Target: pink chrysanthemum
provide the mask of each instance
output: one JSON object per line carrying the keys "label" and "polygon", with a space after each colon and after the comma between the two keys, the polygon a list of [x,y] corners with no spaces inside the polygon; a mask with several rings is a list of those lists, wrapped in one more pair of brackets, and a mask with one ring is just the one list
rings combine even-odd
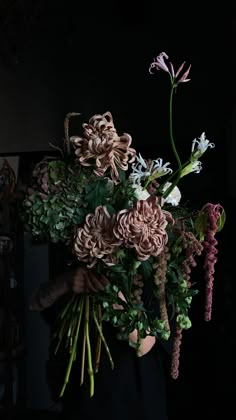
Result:
{"label": "pink chrysanthemum", "polygon": [[100,206],[95,209],[95,214],[90,213],[87,216],[83,227],[79,228],[76,233],[73,250],[78,259],[88,263],[88,267],[90,268],[96,265],[98,259],[103,259],[104,264],[110,265],[114,263],[115,259],[114,251],[122,242],[116,238],[113,233],[114,221],[114,216],[110,216],[105,206]]}
{"label": "pink chrysanthemum", "polygon": [[140,200],[136,202],[131,210],[126,209],[122,210],[117,214],[116,221],[114,228],[114,233],[117,239],[124,241],[125,246],[129,248],[135,248],[139,260],[143,261],[147,260],[150,256],[157,256],[163,251],[164,247],[167,243],[168,239],[166,228],[169,221],[173,224],[173,219],[170,213],[161,209],[161,207],[158,203],[157,197],[151,196],[146,200]]}
{"label": "pink chrysanthemum", "polygon": [[128,164],[134,161],[136,156],[136,150],[130,147],[132,140],[131,136],[125,132],[122,136],[118,135],[114,126],[112,116],[110,112],[107,112],[102,115],[95,115],[90,119],[88,125],[87,123],[83,124],[84,132],[84,137],[78,137],[74,136],[70,139],[76,148],[75,153],[78,157],[81,165],[88,166],[95,165],[94,173],[98,176],[103,176],[107,169],[110,168],[111,177],[114,182],[118,182],[119,176],[117,168],[120,168],[125,171],[128,169]]}

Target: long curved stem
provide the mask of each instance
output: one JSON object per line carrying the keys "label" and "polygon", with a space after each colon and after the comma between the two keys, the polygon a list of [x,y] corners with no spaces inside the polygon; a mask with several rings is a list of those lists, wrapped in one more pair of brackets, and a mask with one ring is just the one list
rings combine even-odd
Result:
{"label": "long curved stem", "polygon": [[87,351],[88,367],[88,371],[90,379],[90,396],[91,398],[94,394],[94,375],[92,362],[91,347],[89,332],[90,311],[90,297],[88,296],[86,296],[85,301],[85,331],[86,337]]}
{"label": "long curved stem", "polygon": [[175,145],[173,133],[173,100],[174,86],[172,86],[171,93],[170,93],[169,112],[169,124],[170,134],[171,146],[176,158],[178,166],[178,169],[181,170],[182,168],[182,164]]}
{"label": "long curved stem", "polygon": [[170,136],[171,146],[177,161],[178,168],[177,171],[177,176],[175,180],[168,189],[164,192],[163,197],[167,197],[177,184],[181,176],[182,166],[181,161],[176,148],[174,140],[173,131],[173,95],[175,87],[174,83],[173,82],[170,95],[169,110],[169,124]]}
{"label": "long curved stem", "polygon": [[[97,373],[99,368],[100,361],[101,355],[101,347],[102,341],[100,333],[97,338],[96,352],[95,361],[95,373]],[[101,329],[102,329],[102,315],[101,306],[99,303],[97,308],[98,312],[98,322]],[[95,319],[96,315],[94,305],[94,301],[93,303],[93,316]]]}

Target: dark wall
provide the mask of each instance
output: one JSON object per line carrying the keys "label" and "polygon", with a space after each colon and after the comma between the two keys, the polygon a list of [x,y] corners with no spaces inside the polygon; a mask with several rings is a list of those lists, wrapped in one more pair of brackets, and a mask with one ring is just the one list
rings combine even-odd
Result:
{"label": "dark wall", "polygon": [[46,150],[50,148],[49,142],[54,141],[57,136],[59,125],[57,122],[57,99],[54,92],[52,81],[41,67],[30,67],[30,63],[20,63],[17,65],[9,67],[0,62],[0,113],[1,117],[0,132],[0,153],[17,153],[22,152]]}

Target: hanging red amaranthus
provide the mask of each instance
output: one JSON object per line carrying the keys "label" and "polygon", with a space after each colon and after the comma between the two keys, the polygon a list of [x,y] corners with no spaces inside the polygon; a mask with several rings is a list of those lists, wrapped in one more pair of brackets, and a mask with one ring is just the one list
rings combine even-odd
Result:
{"label": "hanging red amaranthus", "polygon": [[216,233],[219,229],[218,222],[221,216],[224,211],[223,207],[219,204],[214,204],[208,203],[203,207],[203,211],[207,216],[207,221],[205,231],[205,238],[203,242],[203,246],[206,254],[205,259],[204,265],[206,284],[206,297],[204,318],[207,322],[211,320],[212,309],[213,291],[213,285],[214,279],[215,265],[217,261],[217,255],[218,251],[217,248],[218,242],[215,236]]}

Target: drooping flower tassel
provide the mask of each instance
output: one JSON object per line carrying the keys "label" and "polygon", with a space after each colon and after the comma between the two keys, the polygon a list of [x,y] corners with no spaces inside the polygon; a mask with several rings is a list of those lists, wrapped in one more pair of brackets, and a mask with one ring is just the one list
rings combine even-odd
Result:
{"label": "drooping flower tassel", "polygon": [[154,262],[153,268],[156,270],[154,276],[154,282],[158,288],[158,294],[160,301],[160,309],[161,319],[166,322],[165,323],[165,328],[167,333],[170,334],[170,328],[167,309],[166,300],[165,286],[166,278],[167,266],[167,262],[170,258],[170,255],[168,247],[165,247],[163,251],[157,258],[157,260],[155,264]]}
{"label": "drooping flower tassel", "polygon": [[179,327],[176,328],[176,329],[174,341],[173,346],[172,356],[171,365],[171,376],[173,379],[177,379],[179,374],[179,369],[180,351],[182,339],[182,329]]}
{"label": "drooping flower tassel", "polygon": [[203,211],[207,216],[207,222],[205,232],[205,238],[203,244],[205,254],[204,268],[205,272],[206,288],[206,296],[204,317],[205,321],[210,321],[212,313],[213,287],[214,279],[215,265],[217,261],[217,256],[218,251],[216,247],[218,245],[218,241],[215,237],[215,235],[218,230],[218,226],[217,222],[219,219],[223,211],[224,211],[222,206],[218,204],[216,205],[208,203],[203,207]]}
{"label": "drooping flower tassel", "polygon": [[186,250],[186,258],[182,263],[181,269],[182,269],[183,278],[186,280],[188,288],[191,288],[191,276],[192,268],[196,267],[197,263],[195,257],[196,255],[199,256],[201,255],[203,250],[203,246],[200,241],[198,241],[194,234],[191,232],[182,231],[183,242],[183,246]]}

